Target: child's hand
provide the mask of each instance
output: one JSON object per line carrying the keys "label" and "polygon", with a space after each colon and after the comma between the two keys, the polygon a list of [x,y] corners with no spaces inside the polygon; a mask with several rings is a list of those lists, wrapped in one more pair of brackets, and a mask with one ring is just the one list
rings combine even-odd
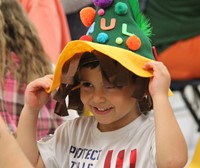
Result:
{"label": "child's hand", "polygon": [[153,72],[153,76],[150,80],[149,87],[149,91],[152,97],[154,97],[156,95],[164,95],[168,96],[168,92],[170,85],[170,80],[171,82],[170,75],[167,69],[162,62],[155,61],[157,62],[147,62],[144,66],[143,68],[146,70],[152,70]]}
{"label": "child's hand", "polygon": [[52,83],[53,75],[47,75],[45,76],[37,79],[29,83],[26,89],[25,94],[25,105],[29,110],[39,112],[39,111],[44,104],[47,103],[48,99],[50,95],[45,90],[49,88],[50,87]]}

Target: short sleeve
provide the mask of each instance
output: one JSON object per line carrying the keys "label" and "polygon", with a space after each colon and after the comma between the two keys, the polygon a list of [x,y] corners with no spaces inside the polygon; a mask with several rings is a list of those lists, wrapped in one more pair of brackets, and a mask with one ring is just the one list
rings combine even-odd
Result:
{"label": "short sleeve", "polygon": [[[64,134],[68,131],[66,130],[67,126],[66,127],[67,121],[57,128],[54,134],[51,134],[45,137],[38,141],[38,146],[39,152],[44,163],[46,167],[51,168],[59,168],[62,166],[58,165],[62,163],[61,161],[63,158],[62,154],[67,152],[66,151],[68,146],[67,142],[68,143],[67,139],[68,135],[66,134]],[[66,144],[64,146],[60,145],[62,144]]]}

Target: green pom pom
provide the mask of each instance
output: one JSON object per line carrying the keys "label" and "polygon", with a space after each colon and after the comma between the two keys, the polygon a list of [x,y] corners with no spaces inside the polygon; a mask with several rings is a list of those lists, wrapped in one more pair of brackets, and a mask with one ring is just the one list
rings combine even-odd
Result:
{"label": "green pom pom", "polygon": [[128,8],[127,4],[122,2],[118,2],[115,6],[115,12],[119,15],[123,15],[127,14]]}

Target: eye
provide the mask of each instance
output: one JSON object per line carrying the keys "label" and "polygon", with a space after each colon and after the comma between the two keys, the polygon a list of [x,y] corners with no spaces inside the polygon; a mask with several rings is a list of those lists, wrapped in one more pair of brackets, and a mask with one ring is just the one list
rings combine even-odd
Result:
{"label": "eye", "polygon": [[111,84],[105,84],[104,87],[106,89],[116,89],[116,86]]}
{"label": "eye", "polygon": [[81,82],[81,87],[87,88],[92,87],[94,86],[89,82]]}
{"label": "eye", "polygon": [[110,85],[108,86],[103,86],[107,89],[113,89],[117,87]]}
{"label": "eye", "polygon": [[123,87],[121,86],[109,85],[104,86],[105,89],[121,89]]}

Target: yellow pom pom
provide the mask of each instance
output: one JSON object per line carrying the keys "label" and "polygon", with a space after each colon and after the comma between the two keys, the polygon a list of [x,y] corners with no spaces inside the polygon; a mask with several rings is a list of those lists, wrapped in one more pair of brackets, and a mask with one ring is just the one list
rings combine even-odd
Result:
{"label": "yellow pom pom", "polygon": [[117,37],[119,38],[116,38],[116,44],[122,44],[123,43],[123,39],[121,37]]}

